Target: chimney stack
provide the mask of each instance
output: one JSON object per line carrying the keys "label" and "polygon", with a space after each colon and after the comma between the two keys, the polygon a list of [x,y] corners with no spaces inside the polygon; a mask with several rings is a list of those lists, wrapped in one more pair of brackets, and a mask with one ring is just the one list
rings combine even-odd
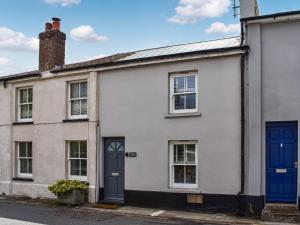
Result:
{"label": "chimney stack", "polygon": [[258,5],[257,0],[240,0],[240,19],[250,17],[259,16],[259,9]]}
{"label": "chimney stack", "polygon": [[42,71],[47,71],[52,69],[56,67],[56,66],[60,66],[64,65],[65,61],[65,43],[66,37],[65,33],[61,32],[60,29],[60,21],[62,21],[58,18],[54,17],[53,19],[52,17],[52,23],[48,21],[45,25],[45,31],[39,34],[40,43],[39,54],[39,70]]}

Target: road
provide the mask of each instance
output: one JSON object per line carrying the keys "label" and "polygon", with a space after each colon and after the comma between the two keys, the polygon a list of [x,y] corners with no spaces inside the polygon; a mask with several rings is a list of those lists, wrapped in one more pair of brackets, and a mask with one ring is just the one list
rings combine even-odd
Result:
{"label": "road", "polygon": [[200,223],[180,221],[150,217],[143,217],[124,215],[111,214],[100,212],[87,212],[72,208],[60,207],[50,207],[42,205],[22,204],[10,201],[4,200],[0,200],[0,225],[70,225],[138,225],[210,225]]}

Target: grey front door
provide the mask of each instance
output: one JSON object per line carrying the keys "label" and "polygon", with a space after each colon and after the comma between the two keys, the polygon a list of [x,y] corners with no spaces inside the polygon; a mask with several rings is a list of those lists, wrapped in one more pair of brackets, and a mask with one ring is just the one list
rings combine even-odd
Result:
{"label": "grey front door", "polygon": [[105,160],[104,164],[105,168],[104,173],[105,173],[104,188],[104,201],[111,202],[124,202],[124,155],[125,149],[124,142],[124,138],[105,138],[104,140]]}

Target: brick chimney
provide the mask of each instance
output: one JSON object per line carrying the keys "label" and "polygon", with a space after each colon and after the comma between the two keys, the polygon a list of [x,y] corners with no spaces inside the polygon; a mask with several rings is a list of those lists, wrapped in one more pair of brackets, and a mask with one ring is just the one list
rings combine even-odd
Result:
{"label": "brick chimney", "polygon": [[39,34],[40,43],[39,52],[39,70],[42,71],[47,71],[52,69],[56,67],[56,66],[60,66],[64,65],[65,61],[65,43],[66,37],[65,33],[61,32],[60,29],[60,21],[62,21],[58,18],[52,18],[52,23],[48,22],[45,25],[45,31]]}

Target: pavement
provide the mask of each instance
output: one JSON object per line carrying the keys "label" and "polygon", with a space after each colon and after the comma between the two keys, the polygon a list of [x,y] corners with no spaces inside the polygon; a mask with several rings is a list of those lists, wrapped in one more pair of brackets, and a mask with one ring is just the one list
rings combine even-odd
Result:
{"label": "pavement", "polygon": [[180,211],[132,207],[128,206],[123,206],[113,210],[95,208],[95,205],[90,204],[80,207],[71,208],[59,206],[52,204],[46,200],[36,200],[20,198],[14,198],[0,197],[0,225],[74,225],[144,225],[230,225],[286,225],[288,224],[265,222],[257,220],[237,217],[225,214],[212,214],[196,212]]}

